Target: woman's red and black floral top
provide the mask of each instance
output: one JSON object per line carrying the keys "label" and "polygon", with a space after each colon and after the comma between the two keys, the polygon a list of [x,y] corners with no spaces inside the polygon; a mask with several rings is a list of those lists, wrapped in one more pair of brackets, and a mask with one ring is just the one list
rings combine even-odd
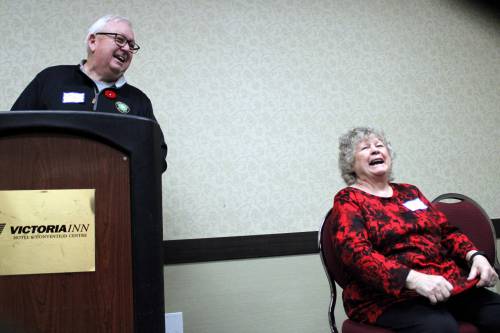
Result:
{"label": "woman's red and black floral top", "polygon": [[374,323],[384,310],[395,303],[419,296],[416,292],[405,289],[405,282],[408,274],[411,269],[427,274],[440,275],[447,279],[454,287],[452,294],[457,294],[475,285],[477,280],[467,281],[468,270],[465,260],[466,252],[476,249],[470,240],[455,227],[448,223],[446,217],[429,202],[414,185],[390,183],[394,194],[387,198],[376,196],[355,188],[347,187],[338,192],[334,200],[334,220],[331,237],[335,248],[345,267],[348,281],[343,290],[343,302],[348,317],[359,322]]}

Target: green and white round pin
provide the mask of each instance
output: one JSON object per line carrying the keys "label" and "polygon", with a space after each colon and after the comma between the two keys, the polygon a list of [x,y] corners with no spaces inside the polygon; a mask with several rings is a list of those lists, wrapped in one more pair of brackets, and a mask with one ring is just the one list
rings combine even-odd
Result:
{"label": "green and white round pin", "polygon": [[121,113],[129,113],[130,109],[128,105],[120,101],[115,102],[116,109]]}

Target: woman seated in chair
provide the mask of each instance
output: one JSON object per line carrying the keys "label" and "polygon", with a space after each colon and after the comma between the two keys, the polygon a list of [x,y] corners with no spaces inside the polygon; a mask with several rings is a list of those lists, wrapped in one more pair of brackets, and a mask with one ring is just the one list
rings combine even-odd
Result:
{"label": "woman seated in chair", "polygon": [[500,295],[485,288],[494,286],[499,277],[486,258],[463,233],[447,222],[445,216],[433,206],[415,186],[391,182],[393,151],[383,133],[370,128],[355,128],[339,138],[339,165],[342,176],[348,186],[335,195],[333,212],[335,222],[330,236],[350,279],[343,292],[343,301],[348,317],[356,321],[372,324],[400,332],[410,332],[449,333],[458,332],[457,320],[471,322],[483,332],[500,332]]}

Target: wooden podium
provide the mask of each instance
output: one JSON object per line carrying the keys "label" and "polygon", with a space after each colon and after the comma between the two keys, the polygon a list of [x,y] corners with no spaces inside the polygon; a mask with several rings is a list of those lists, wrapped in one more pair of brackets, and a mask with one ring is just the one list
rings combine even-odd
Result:
{"label": "wooden podium", "polygon": [[0,190],[91,189],[95,189],[95,272],[18,275],[0,276],[0,332],[39,333],[164,333],[164,307],[162,241],[161,178],[162,157],[160,156],[161,132],[156,122],[142,117],[86,112],[52,111],[29,111],[25,112],[0,112]]}

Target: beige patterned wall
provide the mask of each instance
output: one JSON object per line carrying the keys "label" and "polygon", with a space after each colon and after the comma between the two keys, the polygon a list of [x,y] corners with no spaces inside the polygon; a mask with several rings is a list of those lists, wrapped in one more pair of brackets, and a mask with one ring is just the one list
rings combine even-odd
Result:
{"label": "beige patterned wall", "polygon": [[291,232],[316,230],[330,205],[334,194],[343,186],[337,170],[337,137],[353,125],[369,125],[385,129],[396,150],[396,181],[417,184],[430,199],[444,192],[461,192],[478,200],[493,218],[500,218],[500,20],[481,6],[482,1],[438,0],[416,1],[384,0],[375,1],[279,0],[241,1],[236,0],[106,1],[56,1],[2,0],[0,4],[2,28],[0,109],[9,109],[19,93],[38,71],[49,65],[77,63],[84,55],[83,40],[87,26],[99,16],[111,12],[129,16],[135,24],[137,41],[142,47],[127,75],[130,82],[145,91],[151,99],[170,148],[168,173],[164,176],[164,239],[174,239]]}

